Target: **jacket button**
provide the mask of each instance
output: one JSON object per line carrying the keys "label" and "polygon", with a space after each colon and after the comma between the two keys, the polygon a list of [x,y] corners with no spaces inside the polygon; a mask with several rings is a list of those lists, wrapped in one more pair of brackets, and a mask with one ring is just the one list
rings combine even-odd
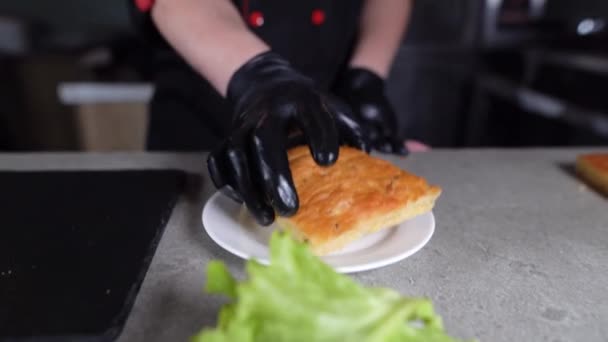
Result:
{"label": "jacket button", "polygon": [[254,11],[250,13],[248,20],[249,20],[249,24],[254,27],[259,27],[263,26],[264,22],[264,17],[261,11]]}
{"label": "jacket button", "polygon": [[319,9],[316,9],[312,11],[311,16],[311,21],[314,25],[318,26],[324,23],[325,19],[325,13],[324,11]]}

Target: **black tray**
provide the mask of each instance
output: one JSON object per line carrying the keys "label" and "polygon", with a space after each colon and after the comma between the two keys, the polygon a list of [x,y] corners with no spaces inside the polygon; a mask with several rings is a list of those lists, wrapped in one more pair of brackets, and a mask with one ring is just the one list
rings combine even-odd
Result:
{"label": "black tray", "polygon": [[138,171],[126,170],[122,171],[48,172],[0,172],[0,341],[107,341],[115,339],[122,329],[184,182],[185,174],[179,171],[168,170]]}

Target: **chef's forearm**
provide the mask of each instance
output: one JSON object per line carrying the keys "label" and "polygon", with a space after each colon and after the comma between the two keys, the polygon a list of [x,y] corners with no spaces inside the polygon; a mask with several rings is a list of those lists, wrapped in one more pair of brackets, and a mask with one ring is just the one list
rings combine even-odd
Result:
{"label": "chef's forearm", "polygon": [[369,69],[384,78],[388,75],[392,62],[397,51],[409,21],[412,2],[411,0],[366,0],[364,6],[359,27],[359,37],[350,62],[351,67],[361,67]]}
{"label": "chef's forearm", "polygon": [[186,61],[213,85],[218,92],[225,96],[230,77],[241,65],[254,56],[269,49],[265,43],[249,31],[234,5],[228,0],[157,0],[152,10],[152,17],[155,24],[163,36]]}

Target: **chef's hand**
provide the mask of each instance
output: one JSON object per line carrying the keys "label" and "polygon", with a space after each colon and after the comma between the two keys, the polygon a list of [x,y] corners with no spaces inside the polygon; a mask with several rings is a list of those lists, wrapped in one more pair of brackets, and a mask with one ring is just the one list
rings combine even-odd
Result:
{"label": "chef's hand", "polygon": [[408,151],[403,140],[397,137],[397,122],[395,113],[385,94],[385,83],[383,79],[372,71],[361,68],[350,68],[343,73],[338,80],[335,89],[335,93],[350,105],[355,115],[355,119],[358,121],[366,132],[370,142],[371,148],[387,153],[393,153],[401,155],[407,155]]}
{"label": "chef's hand", "polygon": [[275,213],[282,216],[294,215],[300,205],[289,167],[286,151],[289,135],[295,132],[304,137],[316,162],[325,166],[335,163],[338,157],[339,146],[342,142],[362,149],[367,149],[361,129],[350,117],[347,107],[343,107],[315,87],[312,80],[295,71],[284,59],[272,52],[265,52],[254,57],[237,70],[229,82],[227,97],[235,108],[235,118],[231,134],[209,157],[207,163],[214,185],[236,201],[244,203],[260,225],[269,225],[274,221]]}

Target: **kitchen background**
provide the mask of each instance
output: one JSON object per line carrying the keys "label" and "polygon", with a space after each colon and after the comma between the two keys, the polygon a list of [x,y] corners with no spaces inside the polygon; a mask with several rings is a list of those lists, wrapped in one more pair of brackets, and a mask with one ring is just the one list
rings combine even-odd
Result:
{"label": "kitchen background", "polygon": [[[399,114],[401,135],[405,138],[416,139],[436,147],[479,147],[608,145],[608,0],[486,0],[416,0],[410,26],[399,52],[388,83],[389,95]],[[52,1],[20,0],[3,0],[0,4],[0,151],[45,150],[142,150],[146,126],[146,104],[154,90],[149,83],[146,51],[133,30],[125,0],[85,1],[56,0]]]}

